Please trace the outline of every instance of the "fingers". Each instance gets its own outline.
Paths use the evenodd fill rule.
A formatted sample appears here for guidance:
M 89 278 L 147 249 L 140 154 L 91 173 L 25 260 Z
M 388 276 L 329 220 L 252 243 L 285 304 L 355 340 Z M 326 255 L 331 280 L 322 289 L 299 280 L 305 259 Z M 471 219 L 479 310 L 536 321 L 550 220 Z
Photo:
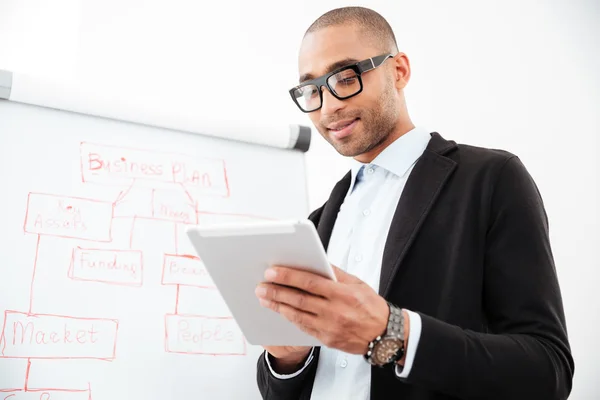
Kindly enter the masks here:
M 316 296 L 310 293 L 289 287 L 285 287 L 275 284 L 270 284 L 266 283 L 258 286 L 256 290 L 256 295 L 261 299 L 278 303 L 283 303 L 299 310 L 314 314 L 321 314 L 326 307 L 327 300 L 321 297 Z
M 293 323 L 305 332 L 315 337 L 317 337 L 319 330 L 317 329 L 318 319 L 315 315 L 296 309 L 286 304 L 268 300 L 261 298 L 260 301 L 263 306 L 269 308 L 278 313 L 288 320 Z
M 339 282 L 344 283 L 357 283 L 361 282 L 357 277 L 351 274 L 349 274 L 343 270 L 333 265 L 332 264 L 332 268 Z
M 265 271 L 265 279 L 269 282 L 292 287 L 317 295 L 324 297 L 328 297 L 328 295 L 332 290 L 334 282 L 328 279 L 316 274 L 291 268 L 275 266 Z

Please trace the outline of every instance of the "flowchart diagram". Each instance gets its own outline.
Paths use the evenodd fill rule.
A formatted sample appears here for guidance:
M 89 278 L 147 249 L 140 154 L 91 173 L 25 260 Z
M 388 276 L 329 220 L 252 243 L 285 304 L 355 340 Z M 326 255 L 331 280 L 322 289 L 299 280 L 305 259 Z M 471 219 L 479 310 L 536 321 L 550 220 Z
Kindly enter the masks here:
M 135 247 L 135 237 L 146 234 L 147 224 L 140 228 L 140 221 L 149 221 L 156 230 L 172 229 L 174 248 L 163 250 L 160 286 L 175 288 L 172 312 L 156 316 L 164 321 L 164 351 L 184 356 L 242 356 L 246 354 L 246 341 L 231 315 L 207 316 L 180 312 L 180 289 L 185 286 L 202 290 L 216 290 L 199 257 L 180 250 L 178 233 L 181 225 L 197 224 L 218 219 L 267 219 L 262 216 L 220 213 L 202 208 L 202 198 L 206 196 L 228 198 L 231 194 L 224 160 L 193 157 L 187 155 L 120 147 L 85 142 L 80 144 L 81 180 L 83 184 L 103 185 L 116 193 L 114 200 L 67 196 L 55 193 L 30 192 L 27 196 L 23 227 L 24 232 L 35 237 L 28 310 L 0 310 L 4 315 L 0 340 L 0 359 L 26 359 L 25 380 L 22 387 L 0 388 L 0 400 L 58 400 L 89 400 L 93 398 L 93 376 L 86 387 L 71 388 L 31 387 L 29 381 L 31 364 L 38 360 L 83 359 L 110 362 L 119 357 L 119 332 L 131 328 L 118 319 L 105 315 L 68 315 L 36 313 L 35 285 L 41 242 L 48 236 L 73 242 L 69 265 L 56 265 L 56 273 L 73 282 L 94 282 L 109 291 L 115 286 L 143 290 L 148 262 L 144 249 Z M 113 243 L 114 221 L 130 221 L 129 244 Z M 90 246 L 81 245 L 82 240 Z

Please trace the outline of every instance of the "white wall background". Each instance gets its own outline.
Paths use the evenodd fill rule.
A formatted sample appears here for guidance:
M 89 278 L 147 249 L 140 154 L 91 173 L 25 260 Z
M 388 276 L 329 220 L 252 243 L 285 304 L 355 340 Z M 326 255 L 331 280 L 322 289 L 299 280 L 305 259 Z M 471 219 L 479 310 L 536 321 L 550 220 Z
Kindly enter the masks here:
M 562 287 L 576 369 L 572 399 L 594 399 L 600 397 L 600 347 L 597 340 L 600 327 L 600 296 L 597 289 L 600 279 L 599 163 L 600 143 L 600 2 L 592 0 L 564 1 L 374 1 L 350 2 L 370 7 L 382 13 L 394 27 L 401 50 L 408 54 L 413 70 L 407 97 L 414 121 L 459 142 L 506 149 L 519 155 L 537 181 L 547 206 L 558 272 Z M 0 0 L 0 68 L 55 79 L 66 79 L 94 86 L 97 90 L 144 97 L 148 113 L 182 109 L 189 114 L 243 120 L 250 124 L 262 121 L 311 124 L 307 117 L 299 113 L 289 98 L 286 90 L 297 81 L 296 57 L 301 37 L 310 22 L 329 9 L 350 3 L 335 0 L 286 1 L 266 0 L 223 0 L 214 2 L 137 0 Z M 307 158 L 311 209 L 320 205 L 348 165 L 317 136 Z

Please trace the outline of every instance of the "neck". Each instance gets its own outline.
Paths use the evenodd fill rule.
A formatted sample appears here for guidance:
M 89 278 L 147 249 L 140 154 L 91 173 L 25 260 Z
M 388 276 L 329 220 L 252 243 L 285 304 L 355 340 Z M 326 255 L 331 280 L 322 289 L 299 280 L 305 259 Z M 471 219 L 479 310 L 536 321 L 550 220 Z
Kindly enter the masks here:
M 416 127 L 414 125 L 410 119 L 405 120 L 400 122 L 392 132 L 380 143 L 372 149 L 353 158 L 362 163 L 369 163 L 373 161 L 380 153 L 392 143 L 399 138 Z

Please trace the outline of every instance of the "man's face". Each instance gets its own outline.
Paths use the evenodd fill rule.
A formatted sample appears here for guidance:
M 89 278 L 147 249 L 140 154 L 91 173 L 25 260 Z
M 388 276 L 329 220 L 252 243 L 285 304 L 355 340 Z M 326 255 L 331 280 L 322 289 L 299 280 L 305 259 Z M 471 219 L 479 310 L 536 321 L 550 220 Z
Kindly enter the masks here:
M 399 98 L 394 79 L 394 60 L 387 59 L 383 65 L 362 75 L 363 91 L 357 95 L 345 100 L 338 100 L 323 86 L 323 101 L 321 109 L 308 114 L 320 134 L 342 155 L 352 157 L 369 152 L 384 142 L 394 129 L 400 116 Z M 382 47 L 374 43 L 370 44 L 354 25 L 329 27 L 310 33 L 303 40 L 299 57 L 299 75 L 307 80 L 321 76 L 337 68 L 383 54 Z

